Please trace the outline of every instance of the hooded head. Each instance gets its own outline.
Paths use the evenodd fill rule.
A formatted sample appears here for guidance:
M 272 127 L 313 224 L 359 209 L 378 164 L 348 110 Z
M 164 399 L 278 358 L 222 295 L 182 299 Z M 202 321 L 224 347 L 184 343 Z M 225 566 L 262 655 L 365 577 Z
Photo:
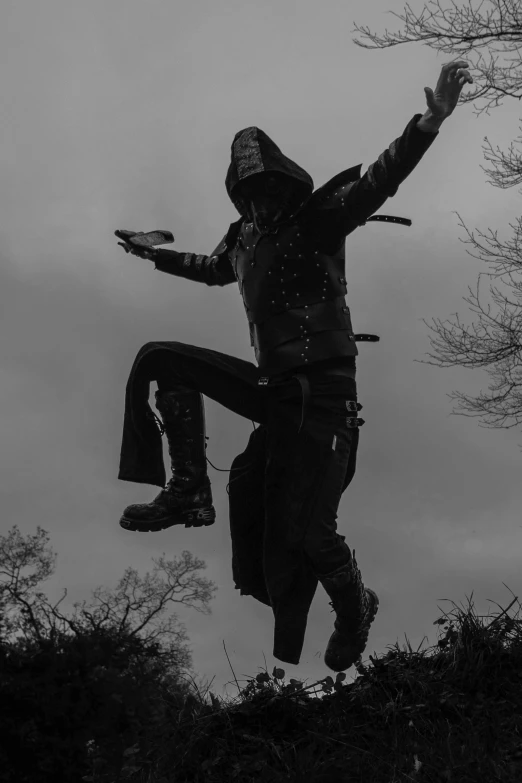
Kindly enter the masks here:
M 313 180 L 307 172 L 283 154 L 274 142 L 259 128 L 252 126 L 236 133 L 231 148 L 231 159 L 226 178 L 226 186 L 229 197 L 242 217 L 254 221 L 259 230 L 268 229 L 286 221 L 300 209 L 310 198 L 314 189 Z

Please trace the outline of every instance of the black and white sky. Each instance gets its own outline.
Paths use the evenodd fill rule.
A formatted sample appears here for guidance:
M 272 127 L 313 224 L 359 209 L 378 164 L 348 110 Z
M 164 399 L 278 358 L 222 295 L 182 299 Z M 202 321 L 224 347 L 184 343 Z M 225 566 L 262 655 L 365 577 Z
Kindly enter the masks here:
M 0 32 L 0 97 L 2 117 L 0 211 L 0 392 L 2 533 L 16 523 L 25 535 L 44 527 L 58 556 L 55 575 L 41 586 L 54 603 L 68 589 L 62 612 L 88 597 L 99 584 L 112 589 L 130 564 L 143 576 L 163 552 L 172 557 L 187 548 L 208 565 L 202 574 L 219 585 L 209 616 L 174 606 L 189 635 L 195 673 L 212 681 L 214 693 L 236 696 L 223 639 L 238 679 L 251 676 L 281 663 L 272 657 L 273 619 L 270 609 L 233 589 L 226 485 L 229 474 L 209 469 L 218 516 L 211 528 L 135 535 L 119 528 L 118 519 L 126 504 L 151 501 L 158 488 L 117 481 L 126 381 L 137 350 L 149 340 L 173 340 L 204 346 L 255 362 L 238 287 L 213 288 L 161 274 L 149 262 L 124 254 L 113 234 L 115 228 L 172 230 L 177 250 L 210 254 L 237 215 L 224 186 L 232 138 L 243 127 L 256 124 L 313 177 L 317 187 L 343 169 L 362 162 L 364 171 L 425 107 L 424 85 L 434 88 L 443 63 L 455 58 L 418 43 L 371 51 L 353 44 L 355 22 L 379 33 L 401 30 L 402 1 L 316 0 L 129 0 L 28 3 L 6 0 Z M 412 227 L 371 223 L 350 235 L 346 248 L 347 297 L 355 331 L 379 334 L 379 344 L 359 344 L 357 383 L 363 418 L 357 475 L 341 500 L 338 525 L 356 554 L 365 582 L 380 595 L 380 608 L 364 657 L 409 639 L 413 648 L 435 644 L 439 608 L 463 605 L 473 591 L 477 614 L 496 610 L 490 599 L 505 607 L 520 588 L 522 438 L 519 431 L 481 428 L 477 418 L 450 415 L 456 405 L 446 395 L 455 390 L 476 394 L 490 383 L 486 372 L 457 368 L 442 369 L 413 361 L 428 358 L 430 333 L 421 319 L 448 319 L 456 311 L 467 325 L 475 318 L 463 299 L 487 264 L 468 255 L 457 211 L 470 230 L 494 228 L 507 241 L 520 210 L 520 192 L 493 188 L 482 169 L 484 136 L 505 151 L 519 132 L 519 107 L 507 98 L 502 106 L 476 118 L 472 105 L 457 107 L 414 172 L 379 212 L 412 219 Z M 209 460 L 226 470 L 245 446 L 253 425 L 205 398 Z M 312 605 L 301 665 L 283 665 L 288 677 L 313 680 L 328 674 L 321 659 L 334 623 L 326 594 L 319 588 Z

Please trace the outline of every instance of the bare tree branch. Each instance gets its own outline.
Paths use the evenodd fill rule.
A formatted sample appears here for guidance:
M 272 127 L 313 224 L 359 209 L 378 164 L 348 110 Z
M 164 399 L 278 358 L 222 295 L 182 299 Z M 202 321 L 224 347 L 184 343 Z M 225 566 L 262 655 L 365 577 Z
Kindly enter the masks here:
M 128 567 L 113 592 L 99 586 L 92 594 L 94 600 L 86 607 L 86 601 L 73 603 L 75 611 L 72 617 L 64 616 L 57 608 L 64 599 L 68 590 L 52 607 L 44 593 L 34 593 L 34 588 L 39 580 L 47 578 L 54 570 L 54 557 L 46 549 L 48 534 L 39 527 L 37 535 L 24 539 L 15 525 L 6 537 L 0 536 L 0 576 L 5 577 L 0 583 L 0 595 L 5 606 L 16 610 L 20 616 L 9 622 L 10 633 L 22 631 L 27 641 L 36 638 L 40 645 L 52 644 L 59 635 L 71 632 L 77 636 L 109 628 L 130 638 L 139 636 L 147 644 L 157 641 L 164 644 L 158 655 L 167 665 L 188 667 L 190 655 L 184 645 L 188 638 L 184 627 L 175 614 L 156 625 L 156 619 L 165 612 L 170 602 L 183 604 L 206 614 L 210 614 L 209 602 L 217 588 L 213 582 L 198 575 L 199 570 L 207 565 L 185 549 L 179 559 L 166 560 L 164 555 L 156 560 L 153 574 L 147 573 L 142 580 L 135 569 Z M 27 576 L 21 576 L 21 568 L 34 568 L 34 574 Z M 160 570 L 166 574 L 166 580 L 159 576 Z
M 454 414 L 482 416 L 487 426 L 507 429 L 522 424 L 522 282 L 519 276 L 522 269 L 522 223 L 520 217 L 516 226 L 510 225 L 515 235 L 511 242 L 501 242 L 491 228 L 489 238 L 478 231 L 489 247 L 479 243 L 458 216 L 472 243 L 482 254 L 477 258 L 488 263 L 494 272 L 480 272 L 475 295 L 468 286 L 470 298 L 464 298 L 479 320 L 469 328 L 463 325 L 455 312 L 456 323 L 449 322 L 449 327 L 436 318 L 434 329 L 423 321 L 437 336 L 430 340 L 434 353 L 426 354 L 435 361 L 420 362 L 442 367 L 457 366 L 486 370 L 492 382 L 487 393 L 480 392 L 476 398 L 456 391 L 447 396 L 459 402 Z M 460 7 L 452 0 L 452 9 L 445 11 L 438 2 L 429 2 L 417 17 L 407 3 L 404 17 L 391 12 L 405 23 L 405 32 L 380 37 L 370 32 L 369 28 L 354 28 L 373 42 L 373 47 L 354 39 L 356 44 L 365 48 L 385 48 L 403 43 L 422 42 L 435 49 L 462 57 L 484 47 L 490 50 L 490 62 L 486 64 L 479 51 L 475 65 L 468 59 L 476 90 L 460 93 L 459 106 L 483 98 L 489 101 L 477 114 L 499 105 L 503 96 L 522 99 L 522 76 L 520 46 L 522 42 L 522 4 L 516 0 L 489 0 L 490 8 L 482 12 L 485 0 L 475 10 L 469 1 L 468 6 Z M 485 136 L 489 149 L 484 148 L 484 157 L 493 163 L 493 169 L 483 169 L 490 177 L 489 184 L 504 189 L 522 183 L 522 158 L 511 145 L 507 155 L 498 148 L 496 154 Z M 485 310 L 478 298 L 481 274 L 507 283 L 513 292 L 513 298 L 508 298 L 496 287 L 491 288 L 491 297 L 496 310 L 492 316 L 490 304 Z M 514 57 L 506 57 L 507 66 L 498 64 L 497 46 L 504 54 L 514 52 Z
M 498 43 L 508 44 L 503 51 L 517 51 L 522 37 L 522 9 L 518 0 L 489 0 L 498 10 L 498 18 L 494 17 L 493 11 L 483 16 L 480 12 L 485 0 L 476 10 L 471 7 L 458 8 L 454 1 L 452 11 L 444 11 L 438 1 L 427 4 L 439 10 L 429 12 L 425 6 L 418 18 L 407 3 L 405 16 L 389 12 L 405 23 L 407 33 L 389 34 L 386 29 L 384 38 L 372 33 L 368 27 L 354 27 L 358 31 L 375 43 L 371 46 L 353 38 L 355 44 L 365 49 L 386 48 L 404 43 L 422 42 L 443 52 L 462 56 L 484 46 L 491 48 Z M 474 92 L 461 93 L 459 104 L 469 103 L 494 94 L 490 101 L 478 114 L 488 110 L 493 103 L 496 108 L 502 96 L 522 98 L 522 74 L 516 70 L 521 61 L 520 55 L 514 59 L 514 64 L 505 68 L 497 65 L 497 58 L 492 57 L 490 65 L 484 64 L 480 54 L 473 68 L 473 77 L 476 87 Z

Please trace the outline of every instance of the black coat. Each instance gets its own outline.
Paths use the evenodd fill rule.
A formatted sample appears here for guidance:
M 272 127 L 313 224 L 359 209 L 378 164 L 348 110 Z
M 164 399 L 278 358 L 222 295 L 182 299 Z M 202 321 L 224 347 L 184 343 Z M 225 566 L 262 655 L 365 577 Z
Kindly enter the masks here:
M 223 239 L 210 256 L 160 249 L 155 259 L 156 268 L 167 273 L 212 285 L 225 285 L 237 282 L 242 296 L 257 364 L 266 375 L 328 359 L 357 356 L 358 352 L 349 309 L 345 297 L 348 291 L 345 267 L 345 240 L 350 233 L 370 220 L 380 220 L 411 225 L 408 219 L 373 214 L 397 189 L 416 166 L 437 135 L 419 130 L 416 125 L 422 115 L 416 113 L 400 136 L 369 167 L 364 175 L 360 177 L 361 163 L 341 172 L 315 191 L 311 176 L 286 156 L 262 130 L 252 126 L 237 133 L 232 144 L 231 159 L 226 178 L 227 193 L 242 217 L 231 225 Z M 242 181 L 265 172 L 283 172 L 293 184 L 284 219 L 269 230 L 260 232 L 252 220 L 239 188 Z
M 244 294 L 245 274 L 249 263 L 256 262 L 256 247 L 287 237 L 288 244 L 277 248 L 277 260 L 265 252 L 263 262 L 267 270 L 274 270 L 274 260 L 283 267 L 291 250 L 292 230 L 308 232 L 307 236 L 324 248 L 321 275 L 329 275 L 327 297 L 331 303 L 329 313 L 322 315 L 322 293 L 313 300 L 313 274 L 301 276 L 299 285 L 292 288 L 287 301 L 280 299 L 274 318 L 291 318 L 280 329 L 291 329 L 299 325 L 292 314 L 299 310 L 300 296 L 306 294 L 320 326 L 315 335 L 300 338 L 298 331 L 293 344 L 284 342 L 279 369 L 293 368 L 302 363 L 304 341 L 317 339 L 314 357 L 354 357 L 357 351 L 352 343 L 365 336 L 353 335 L 350 321 L 332 310 L 343 300 L 346 282 L 344 275 L 344 240 L 356 228 L 375 218 L 410 225 L 410 220 L 385 216 L 372 216 L 396 190 L 418 163 L 438 134 L 422 132 L 415 126 L 422 115 L 416 114 L 399 137 L 369 167 L 364 175 L 360 176 L 361 165 L 345 170 L 314 192 L 312 177 L 282 153 L 263 131 L 253 127 L 237 133 L 232 146 L 232 157 L 226 180 L 227 191 L 241 217 L 231 225 L 222 241 L 211 255 L 160 250 L 155 258 L 155 269 L 212 286 L 240 282 L 260 374 L 265 375 L 270 369 L 263 348 L 262 326 L 269 310 L 266 298 L 277 289 L 265 287 L 265 300 L 252 303 Z M 149 382 L 139 371 L 140 361 L 151 350 L 167 348 L 192 356 L 201 355 L 217 368 L 225 359 L 211 351 L 177 343 L 162 342 L 145 345 L 136 358 L 128 383 L 119 479 L 164 486 L 166 480 L 160 437 L 148 402 Z M 289 218 L 269 236 L 253 238 L 246 254 L 242 251 L 243 273 L 238 273 L 241 240 L 253 235 L 245 207 L 235 186 L 244 178 L 263 171 L 280 171 L 294 178 L 295 185 Z M 247 492 L 235 495 L 235 509 L 231 524 L 234 580 L 242 594 L 252 595 L 263 603 L 270 605 L 271 584 L 277 583 L 279 574 L 269 572 L 262 560 L 262 547 L 252 544 L 252 532 L 242 535 L 252 522 Z M 276 616 L 274 654 L 284 661 L 298 664 L 303 642 L 307 614 L 318 582 L 309 571 L 303 570 L 298 584 L 280 601 Z M 246 451 L 237 457 L 233 466 L 238 469 L 263 454 L 263 428 L 253 433 Z M 270 328 L 271 337 L 265 346 L 278 348 L 282 332 Z M 314 271 L 303 245 L 303 270 Z M 256 523 L 256 542 L 263 539 L 262 519 Z M 330 329 L 318 321 L 320 317 L 332 318 Z M 241 501 L 244 493 L 245 499 L 243 522 Z

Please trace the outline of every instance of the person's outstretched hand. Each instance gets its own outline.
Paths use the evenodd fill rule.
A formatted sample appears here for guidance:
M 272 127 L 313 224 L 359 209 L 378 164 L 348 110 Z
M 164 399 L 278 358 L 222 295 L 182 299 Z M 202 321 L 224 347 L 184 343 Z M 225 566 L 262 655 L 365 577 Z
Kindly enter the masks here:
M 467 69 L 468 65 L 467 61 L 462 60 L 448 63 L 443 66 L 434 92 L 430 87 L 424 87 L 428 108 L 436 118 L 444 119 L 451 115 L 457 105 L 459 97 L 465 83 L 473 83 L 473 79 Z
M 124 249 L 126 253 L 130 253 L 141 258 L 152 260 L 156 255 L 158 251 L 152 247 L 141 247 L 137 245 L 133 245 L 124 241 L 117 244 Z M 116 234 L 119 238 L 123 238 L 121 235 L 135 236 L 136 234 L 144 232 L 128 232 L 120 230 Z
M 149 259 L 153 259 L 157 254 L 157 250 L 153 248 L 149 248 L 134 246 L 128 244 L 123 242 L 117 242 L 124 249 L 126 253 L 130 253 L 141 258 Z

